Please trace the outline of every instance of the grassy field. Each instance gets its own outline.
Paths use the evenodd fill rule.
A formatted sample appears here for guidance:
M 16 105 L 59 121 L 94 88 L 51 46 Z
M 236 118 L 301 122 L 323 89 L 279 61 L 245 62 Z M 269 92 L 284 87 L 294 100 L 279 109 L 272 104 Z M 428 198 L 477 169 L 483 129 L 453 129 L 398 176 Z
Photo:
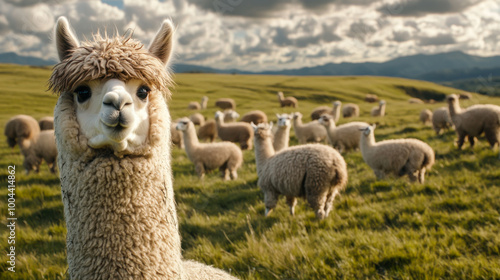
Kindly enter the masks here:
M 277 106 L 276 90 L 296 97 L 307 122 L 313 108 L 337 100 L 359 104 L 362 112 L 358 120 L 377 123 L 376 140 L 409 137 L 421 139 L 432 145 L 436 153 L 436 163 L 427 176 L 425 185 L 410 184 L 406 178 L 376 181 L 372 171 L 363 161 L 359 151 L 343 155 L 348 165 L 349 181 L 347 188 L 335 202 L 335 208 L 326 220 L 318 221 L 304 200 L 299 200 L 295 217 L 291 217 L 283 198 L 270 218 L 264 218 L 263 196 L 256 183 L 257 177 L 253 151 L 244 151 L 244 164 L 236 181 L 222 182 L 216 172 L 208 174 L 203 183 L 199 181 L 184 151 L 173 148 L 174 185 L 185 257 L 221 268 L 242 279 L 500 279 L 500 163 L 497 150 L 491 151 L 483 138 L 474 149 L 456 150 L 453 144 L 455 137 L 453 130 L 437 137 L 432 129 L 419 123 L 418 116 L 421 109 L 445 106 L 443 102 L 432 104 L 408 104 L 409 95 L 431 97 L 437 100 L 456 90 L 425 82 L 382 77 L 311 77 L 180 74 L 175 76 L 176 86 L 169 104 L 173 119 L 191 114 L 186 108 L 189 101 L 199 101 L 204 94 L 209 97 L 209 108 L 201 113 L 213 119 L 215 100 L 220 97 L 233 97 L 237 102 L 237 111 L 241 114 L 254 109 L 264 110 L 273 121 L 276 113 L 294 111 Z M 22 158 L 17 147 L 9 150 L 2 132 L 0 139 L 0 213 L 2 223 L 0 230 L 0 279 L 66 279 L 65 225 L 58 177 L 49 173 L 48 167 L 44 163 L 39 174 L 25 175 L 22 171 Z M 9 118 L 16 114 L 28 114 L 38 118 L 52 114 L 57 97 L 46 91 L 46 83 L 51 70 L 0 64 L 0 125 L 2 129 Z M 17 166 L 16 215 L 18 219 L 16 251 L 17 255 L 16 273 L 7 272 L 7 169 L 9 165 Z M 376 94 L 387 101 L 387 117 L 376 119 L 369 117 L 369 110 L 375 105 L 362 102 L 366 93 Z M 463 107 L 479 103 L 500 104 L 500 98 L 491 98 L 474 94 L 472 100 L 461 103 Z M 298 144 L 292 133 L 291 145 Z

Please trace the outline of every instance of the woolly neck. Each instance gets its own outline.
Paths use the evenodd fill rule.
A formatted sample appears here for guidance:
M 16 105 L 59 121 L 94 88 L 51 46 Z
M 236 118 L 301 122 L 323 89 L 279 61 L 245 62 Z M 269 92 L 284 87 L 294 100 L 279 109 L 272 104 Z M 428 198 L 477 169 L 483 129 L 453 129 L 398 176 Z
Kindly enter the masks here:
M 273 148 L 276 152 L 277 148 L 281 148 L 280 150 L 284 148 L 288 147 L 290 131 L 290 126 L 278 126 L 277 130 L 274 136 L 275 143 L 274 141 L 273 146 Z
M 457 114 L 461 113 L 462 110 L 460 106 L 459 101 L 456 97 L 455 99 L 454 97 L 453 102 L 448 101 L 448 107 L 450 115 L 450 117 L 454 117 Z
M 195 152 L 194 151 L 199 145 L 200 144 L 197 136 L 196 130 L 193 123 L 189 121 L 187 129 L 184 131 L 182 131 L 183 135 L 185 148 L 189 158 L 191 152 Z
M 254 136 L 255 142 L 255 155 L 257 168 L 257 172 L 259 175 L 262 171 L 267 162 L 275 153 L 273 146 L 272 141 L 270 136 L 264 136 L 264 138 L 256 133 Z

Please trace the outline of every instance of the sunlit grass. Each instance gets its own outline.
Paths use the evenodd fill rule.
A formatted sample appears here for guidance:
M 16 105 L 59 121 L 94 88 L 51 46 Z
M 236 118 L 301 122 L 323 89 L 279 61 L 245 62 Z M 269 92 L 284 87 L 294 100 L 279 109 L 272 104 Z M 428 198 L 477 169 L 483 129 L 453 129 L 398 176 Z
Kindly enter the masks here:
M 349 181 L 347 188 L 335 202 L 335 209 L 325 221 L 317 221 L 313 212 L 303 200 L 299 200 L 294 218 L 290 216 L 283 198 L 270 218 L 264 218 L 263 196 L 257 185 L 257 177 L 253 151 L 244 151 L 244 164 L 236 181 L 223 182 L 217 172 L 209 173 L 203 182 L 199 181 L 184 151 L 174 148 L 172 155 L 175 191 L 184 256 L 221 268 L 242 279 L 500 279 L 500 164 L 497 151 L 490 150 L 483 138 L 474 148 L 457 151 L 453 144 L 455 137 L 453 130 L 437 137 L 432 129 L 419 123 L 418 114 L 424 108 L 437 109 L 445 104 L 409 104 L 402 85 L 445 95 L 456 90 L 425 82 L 391 78 L 369 77 L 308 77 L 183 74 L 175 76 L 176 86 L 169 104 L 173 119 L 191 114 L 187 107 L 188 101 L 199 101 L 204 94 L 209 97 L 209 108 L 201 113 L 213 119 L 215 100 L 220 97 L 235 98 L 239 114 L 256 109 L 266 112 L 272 121 L 275 113 L 292 112 L 290 108 L 279 108 L 276 96 L 278 89 L 299 99 L 299 109 L 307 122 L 312 108 L 339 99 L 344 103 L 353 102 L 360 105 L 362 113 L 358 121 L 377 122 L 376 139 L 412 137 L 424 140 L 436 151 L 436 164 L 428 173 L 425 184 L 410 184 L 407 178 L 389 178 L 378 182 L 358 151 L 344 154 L 348 167 Z M 42 165 L 40 174 L 26 176 L 20 169 L 22 161 L 18 148 L 9 149 L 2 133 L 0 144 L 0 212 L 3 218 L 0 233 L 0 279 L 65 279 L 67 270 L 65 240 L 66 231 L 58 176 L 50 174 L 46 164 Z M 38 118 L 51 114 L 58 98 L 45 90 L 50 70 L 17 66 L 0 65 L 0 127 L 14 114 L 28 114 Z M 7 212 L 7 169 L 8 165 L 17 165 L 17 252 L 16 274 L 7 271 L 7 232 L 5 227 Z M 387 100 L 387 117 L 372 119 L 368 112 L 375 105 L 362 102 L 366 93 L 376 94 Z M 461 104 L 489 103 L 500 104 L 500 100 L 473 94 L 473 99 Z M 292 133 L 291 145 L 298 144 Z

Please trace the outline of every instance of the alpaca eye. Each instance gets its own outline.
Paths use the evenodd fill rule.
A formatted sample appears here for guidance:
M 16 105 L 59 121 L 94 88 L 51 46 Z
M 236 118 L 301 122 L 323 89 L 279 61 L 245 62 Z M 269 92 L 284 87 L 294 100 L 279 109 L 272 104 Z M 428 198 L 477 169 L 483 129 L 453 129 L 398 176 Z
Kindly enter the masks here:
M 77 96 L 77 101 L 80 103 L 82 103 L 89 99 L 91 96 L 92 95 L 90 87 L 86 86 L 78 86 L 75 90 L 74 92 Z
M 151 90 L 148 86 L 142 85 L 144 86 L 140 86 L 137 91 L 137 95 L 139 99 L 144 100 L 147 98 Z

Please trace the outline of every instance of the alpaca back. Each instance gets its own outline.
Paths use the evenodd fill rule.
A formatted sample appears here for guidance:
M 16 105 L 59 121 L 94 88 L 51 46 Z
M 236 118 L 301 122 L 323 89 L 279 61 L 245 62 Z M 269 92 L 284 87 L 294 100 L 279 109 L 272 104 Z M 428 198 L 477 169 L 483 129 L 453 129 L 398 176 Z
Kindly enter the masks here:
M 345 162 L 340 154 L 332 148 L 325 145 L 317 144 L 308 144 L 288 148 L 281 151 L 269 158 L 259 174 L 259 178 L 258 185 L 265 189 L 270 188 L 282 194 L 300 197 L 306 196 L 306 187 L 319 188 L 329 188 L 335 185 L 340 185 L 345 186 L 347 179 L 347 175 L 345 167 Z M 306 181 L 312 183 L 306 186 Z
M 457 129 L 462 129 L 469 135 L 474 136 L 478 136 L 486 129 L 500 129 L 500 107 L 495 105 L 485 104 L 487 105 L 474 105 L 461 112 L 460 114 L 456 115 L 454 119 L 456 122 Z

